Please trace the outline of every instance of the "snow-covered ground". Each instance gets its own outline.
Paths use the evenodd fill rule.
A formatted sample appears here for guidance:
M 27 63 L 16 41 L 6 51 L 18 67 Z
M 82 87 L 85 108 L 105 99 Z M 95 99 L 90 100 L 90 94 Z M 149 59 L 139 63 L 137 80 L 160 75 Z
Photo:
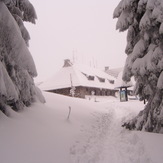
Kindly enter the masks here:
M 31 107 L 17 113 L 8 109 L 9 118 L 4 115 L 0 112 L 0 163 L 162 163 L 163 159 L 163 135 L 157 134 L 134 131 L 129 131 L 121 127 L 122 122 L 136 115 L 144 106 L 142 102 L 135 100 L 127 102 L 121 102 L 117 99 L 103 100 L 100 102 L 95 102 L 92 100 L 87 100 L 67 97 L 50 93 L 44 93 L 47 103 L 44 104 L 36 103 Z M 68 117 L 69 111 L 71 111 L 69 118 Z

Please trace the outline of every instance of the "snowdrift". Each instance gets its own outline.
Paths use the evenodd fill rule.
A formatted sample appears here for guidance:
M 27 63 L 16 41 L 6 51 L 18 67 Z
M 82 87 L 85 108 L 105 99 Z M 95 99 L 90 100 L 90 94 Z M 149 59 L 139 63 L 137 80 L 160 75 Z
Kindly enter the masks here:
M 143 104 L 136 100 L 127 102 L 120 103 L 118 99 L 113 99 L 100 102 L 96 102 L 87 100 L 74 98 L 48 93 L 44 93 L 47 102 L 44 104 L 36 103 L 31 106 L 18 113 L 8 109 L 8 113 L 11 117 L 7 117 L 0 111 L 0 163 L 8 163 L 12 162 L 17 163 L 109 163 L 107 162 L 116 163 L 162 163 L 163 157 L 163 135 L 159 134 L 154 134 L 142 132 L 129 131 L 121 127 L 124 120 L 131 118 L 137 114 L 144 107 Z M 67 118 L 69 113 L 70 108 L 72 109 L 69 118 Z

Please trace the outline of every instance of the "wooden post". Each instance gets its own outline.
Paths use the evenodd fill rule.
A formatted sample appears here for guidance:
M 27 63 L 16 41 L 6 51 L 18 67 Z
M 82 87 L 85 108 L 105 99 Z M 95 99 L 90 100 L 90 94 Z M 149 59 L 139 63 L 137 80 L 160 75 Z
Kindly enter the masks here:
M 128 101 L 128 98 L 127 87 L 125 87 L 125 91 L 126 101 Z
M 67 120 L 69 120 L 71 112 L 71 107 L 69 105 L 69 112 L 68 113 Z
M 71 86 L 70 93 L 73 98 L 75 94 L 75 87 L 73 87 L 72 76 L 70 73 L 70 78 Z
M 121 95 L 122 87 L 120 87 L 120 101 L 122 101 Z

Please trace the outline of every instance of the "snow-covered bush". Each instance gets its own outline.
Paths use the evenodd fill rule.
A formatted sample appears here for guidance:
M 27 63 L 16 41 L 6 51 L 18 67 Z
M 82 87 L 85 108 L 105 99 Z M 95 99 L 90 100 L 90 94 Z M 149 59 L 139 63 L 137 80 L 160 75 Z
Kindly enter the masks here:
M 15 110 L 20 110 L 25 106 L 29 106 L 36 99 L 36 95 L 38 95 L 38 91 L 36 91 L 35 85 L 33 79 L 37 74 L 36 68 L 32 57 L 28 49 L 28 42 L 30 38 L 29 34 L 22 21 L 27 21 L 35 23 L 36 15 L 34 8 L 31 3 L 27 0 L 0 0 L 0 110 L 5 113 L 5 108 L 10 107 Z
M 128 56 L 126 61 L 125 68 L 123 74 L 123 80 L 129 81 L 132 76 L 134 76 L 136 81 L 135 92 L 136 95 L 139 95 L 140 100 L 147 100 L 148 102 L 144 110 L 140 112 L 138 116 L 123 125 L 127 127 L 127 128 L 132 129 L 144 130 L 152 132 L 162 132 L 163 126 L 163 78 L 163 0 L 121 0 L 119 4 L 114 11 L 113 17 L 118 19 L 117 23 L 116 28 L 120 31 L 128 30 L 127 39 L 127 44 L 125 52 Z

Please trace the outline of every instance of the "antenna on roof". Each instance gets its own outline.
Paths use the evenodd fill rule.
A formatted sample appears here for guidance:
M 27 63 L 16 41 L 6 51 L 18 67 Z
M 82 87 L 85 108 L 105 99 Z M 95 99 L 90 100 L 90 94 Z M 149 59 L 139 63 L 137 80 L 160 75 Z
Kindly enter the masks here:
M 72 52 L 72 62 L 74 65 L 75 61 L 76 63 L 78 59 L 77 56 L 77 49 L 73 49 Z
M 72 55 L 72 61 L 74 65 L 75 62 L 75 50 L 73 49 L 72 53 L 73 57 Z
M 94 57 L 93 58 L 93 67 L 96 68 L 96 65 Z
M 96 69 L 98 66 L 98 61 L 96 59 Z

